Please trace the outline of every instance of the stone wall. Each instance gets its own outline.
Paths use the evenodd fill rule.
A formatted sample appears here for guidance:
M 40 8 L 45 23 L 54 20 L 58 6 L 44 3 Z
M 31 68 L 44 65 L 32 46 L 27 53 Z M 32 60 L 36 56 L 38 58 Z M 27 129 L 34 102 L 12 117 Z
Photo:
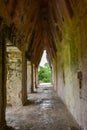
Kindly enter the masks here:
M 51 71 L 52 75 L 51 77 L 52 79 L 52 83 L 54 87 L 55 90 L 57 90 L 57 70 L 56 59 L 55 59 L 52 64 L 53 64 L 52 67 L 52 71 L 51 69 L 52 73 Z
M 81 28 L 80 32 L 81 36 L 80 34 L 81 43 L 81 47 L 82 55 L 81 53 L 82 63 L 82 78 L 81 83 L 82 81 L 81 92 L 81 104 L 80 108 L 81 112 L 81 122 L 84 128 L 85 125 L 85 130 L 87 129 L 87 113 L 86 115 L 87 111 L 87 19 L 86 15 L 83 19 L 83 22 L 81 22 Z
M 19 105 L 21 105 L 22 101 L 21 102 L 22 98 L 22 54 L 18 48 L 17 47 L 13 47 L 9 46 L 7 48 L 7 104 L 14 106 Z
M 70 111 L 81 127 L 85 130 L 87 130 L 87 90 L 87 17 L 85 13 L 87 10 L 85 3 L 79 2 L 79 4 L 77 7 L 75 14 L 76 15 L 72 18 L 71 23 L 67 23 L 65 22 L 63 27 L 62 29 L 63 37 L 63 41 L 62 39 L 61 43 L 58 43 L 57 62 L 57 90 L 58 94 L 67 106 L 67 107 Z M 84 9 L 83 7 L 84 5 Z

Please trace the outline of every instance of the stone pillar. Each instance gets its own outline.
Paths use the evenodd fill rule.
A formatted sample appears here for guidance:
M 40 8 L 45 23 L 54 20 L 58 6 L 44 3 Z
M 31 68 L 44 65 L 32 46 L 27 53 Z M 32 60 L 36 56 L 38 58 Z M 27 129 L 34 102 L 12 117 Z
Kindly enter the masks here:
M 33 81 L 33 64 L 31 62 L 31 92 L 33 93 L 34 92 Z
M 33 63 L 33 85 L 35 91 L 35 65 Z
M 22 104 L 22 92 L 21 94 L 22 90 L 22 54 L 21 52 L 17 47 L 13 46 L 7 46 L 7 104 L 10 105 L 14 106 L 18 106 Z
M 31 64 L 31 92 L 35 92 L 36 90 L 36 81 L 37 83 L 36 79 L 36 75 L 37 77 L 36 72 L 36 68 L 34 64 Z
M 34 93 L 36 90 L 36 68 L 34 64 L 33 65 L 33 83 Z
M 34 69 L 35 77 L 35 83 L 34 84 L 36 89 L 36 67 L 34 65 Z
M 6 56 L 5 52 L 6 48 L 5 50 L 5 46 L 4 42 L 1 41 L 0 44 L 0 130 L 4 130 L 5 124 L 6 126 L 5 116 L 6 102 L 6 73 L 5 60 L 5 54 Z
M 33 64 L 31 64 L 31 83 L 32 81 L 31 86 L 31 92 L 35 92 L 36 88 L 35 90 L 35 65 Z
M 35 67 L 35 86 L 37 89 L 38 85 L 38 67 Z
M 25 52 L 23 52 L 22 55 L 22 104 L 24 105 L 27 101 L 27 58 L 26 60 Z
M 29 61 L 27 61 L 27 94 L 31 93 L 31 62 Z

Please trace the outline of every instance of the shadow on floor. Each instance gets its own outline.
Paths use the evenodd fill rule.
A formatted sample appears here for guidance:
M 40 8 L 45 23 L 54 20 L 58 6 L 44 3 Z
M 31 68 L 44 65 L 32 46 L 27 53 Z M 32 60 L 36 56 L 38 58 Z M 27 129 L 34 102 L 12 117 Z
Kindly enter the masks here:
M 24 105 L 24 106 L 33 105 L 37 105 L 43 103 L 43 101 L 41 100 L 35 100 L 31 99 L 33 100 L 27 100 L 25 104 Z
M 10 126 L 7 126 L 3 129 L 6 130 L 16 130 L 14 128 Z

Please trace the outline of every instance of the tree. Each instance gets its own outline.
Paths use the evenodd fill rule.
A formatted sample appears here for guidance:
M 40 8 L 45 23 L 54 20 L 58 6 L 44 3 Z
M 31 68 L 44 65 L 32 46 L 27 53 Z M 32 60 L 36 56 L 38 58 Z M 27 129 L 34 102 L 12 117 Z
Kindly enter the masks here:
M 38 77 L 39 81 L 46 82 L 51 82 L 51 70 L 48 63 L 45 63 L 44 66 L 45 67 L 39 66 L 38 71 Z

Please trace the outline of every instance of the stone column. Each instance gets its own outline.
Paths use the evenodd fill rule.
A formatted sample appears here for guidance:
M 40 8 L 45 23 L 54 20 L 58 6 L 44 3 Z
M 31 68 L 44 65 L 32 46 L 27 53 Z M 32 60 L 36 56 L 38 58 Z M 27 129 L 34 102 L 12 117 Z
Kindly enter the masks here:
M 0 130 L 4 130 L 4 128 L 6 125 L 5 116 L 6 102 L 6 73 L 5 60 L 5 54 L 6 56 L 5 52 L 6 48 L 5 50 L 5 43 L 1 41 L 0 44 Z
M 33 93 L 34 92 L 33 83 L 33 64 L 31 62 L 31 92 Z
M 35 86 L 37 89 L 38 83 L 38 67 L 35 67 Z
M 33 87 L 35 91 L 35 65 L 33 63 Z
M 36 82 L 37 88 L 39 84 L 38 75 L 38 66 L 36 69 Z
M 36 68 L 34 64 L 33 65 L 33 83 L 34 93 L 36 90 Z
M 35 92 L 36 90 L 36 68 L 34 64 L 31 64 L 31 92 Z
M 31 62 L 29 61 L 27 61 L 27 94 L 31 93 Z
M 27 60 L 25 54 L 25 52 L 22 52 L 22 104 L 24 105 L 27 101 Z
M 22 54 L 21 52 L 17 47 L 13 46 L 7 46 L 7 86 L 6 84 L 7 88 L 7 103 L 8 105 L 12 105 L 14 108 L 14 106 L 18 106 L 22 104 Z
M 35 69 L 35 88 L 37 88 L 36 82 L 37 84 L 36 77 L 36 65 L 34 69 Z

